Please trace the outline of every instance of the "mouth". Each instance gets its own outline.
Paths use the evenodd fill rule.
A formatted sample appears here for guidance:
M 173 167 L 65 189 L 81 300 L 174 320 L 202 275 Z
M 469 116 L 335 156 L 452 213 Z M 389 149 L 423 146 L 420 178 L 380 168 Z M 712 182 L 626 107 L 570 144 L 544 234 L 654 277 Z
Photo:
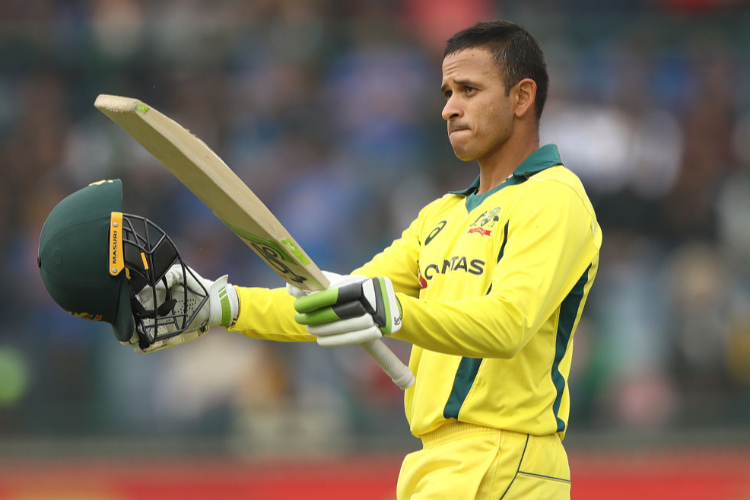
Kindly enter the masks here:
M 456 128 L 451 128 L 448 133 L 449 137 L 450 137 L 460 132 L 469 131 L 469 129 L 468 128 L 460 127 L 454 127 Z

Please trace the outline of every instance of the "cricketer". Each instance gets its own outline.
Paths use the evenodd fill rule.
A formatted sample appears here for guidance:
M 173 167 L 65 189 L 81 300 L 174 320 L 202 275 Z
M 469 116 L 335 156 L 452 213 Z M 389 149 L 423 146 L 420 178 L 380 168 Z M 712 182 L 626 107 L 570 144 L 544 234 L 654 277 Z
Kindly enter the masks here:
M 110 275 L 85 277 L 88 268 L 57 257 L 84 252 L 89 247 L 112 248 L 112 213 L 121 213 L 121 187 L 118 181 L 87 187 L 61 202 L 46 221 L 40 240 L 39 261 L 46 286 L 57 302 L 71 312 L 104 311 L 96 318 L 112 323 L 117 338 L 140 352 L 151 352 L 198 338 L 212 326 L 223 326 L 252 338 L 285 341 L 314 341 L 328 347 L 358 344 L 389 336 L 413 344 L 409 365 L 417 380 L 405 393 L 405 413 L 412 433 L 423 442 L 421 449 L 404 457 L 397 485 L 398 500 L 458 499 L 569 499 L 571 490 L 570 470 L 563 440 L 567 431 L 570 402 L 568 383 L 576 328 L 597 272 L 602 234 L 589 199 L 578 177 L 565 167 L 555 144 L 540 145 L 539 126 L 548 90 L 548 76 L 542 50 L 532 34 L 512 22 L 496 21 L 478 23 L 455 34 L 447 41 L 442 66 L 443 117 L 453 151 L 460 160 L 478 162 L 480 174 L 469 187 L 449 193 L 427 205 L 396 241 L 348 276 L 326 273 L 332 283 L 327 290 L 308 295 L 293 287 L 270 289 L 230 285 L 226 276 L 212 282 L 185 265 L 167 235 L 147 238 L 149 222 L 128 215 L 117 222 L 123 226 L 124 255 L 111 255 Z M 79 225 L 81 209 L 90 217 L 101 213 L 102 227 L 65 239 L 55 236 Z M 155 328 L 143 311 L 170 318 L 170 322 Z M 111 280 L 113 271 L 125 267 L 131 279 Z M 79 276 L 76 289 L 63 289 L 66 276 Z M 161 256 L 150 271 L 142 252 Z

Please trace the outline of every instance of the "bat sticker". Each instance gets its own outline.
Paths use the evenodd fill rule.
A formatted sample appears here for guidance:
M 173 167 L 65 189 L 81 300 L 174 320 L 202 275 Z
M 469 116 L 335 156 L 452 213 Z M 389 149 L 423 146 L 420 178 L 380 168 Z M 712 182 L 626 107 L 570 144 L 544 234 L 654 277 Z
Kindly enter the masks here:
M 284 261 L 283 255 L 278 252 L 278 245 L 269 245 L 251 240 L 251 245 L 258 255 L 262 257 L 270 266 L 274 268 L 280 273 L 285 275 L 294 282 L 299 284 L 303 283 L 308 279 L 294 273 Z
M 259 245 L 262 247 L 269 247 L 275 250 L 276 254 L 282 259 L 293 264 L 297 264 L 298 263 L 285 249 L 282 245 L 275 241 L 264 238 L 251 233 L 246 230 L 225 221 L 223 221 L 234 233 L 243 238 Z M 285 241 L 285 245 L 288 246 Z

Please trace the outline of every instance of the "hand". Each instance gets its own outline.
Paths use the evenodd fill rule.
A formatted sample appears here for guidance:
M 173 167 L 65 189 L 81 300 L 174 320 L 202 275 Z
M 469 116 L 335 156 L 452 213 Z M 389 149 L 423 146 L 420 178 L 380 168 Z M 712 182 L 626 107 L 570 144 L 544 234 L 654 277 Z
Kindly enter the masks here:
M 223 276 L 214 282 L 201 277 L 196 271 L 189 267 L 178 264 L 172 266 L 154 288 L 147 287 L 135 296 L 142 307 L 141 316 L 141 324 L 126 345 L 132 345 L 135 351 L 142 353 L 151 352 L 181 344 L 202 336 L 212 326 L 230 326 L 239 314 L 239 301 L 236 289 L 228 283 L 228 276 Z M 157 327 L 154 328 L 153 310 L 157 307 Z
M 343 275 L 323 270 L 321 272 L 329 282 L 329 288 L 333 288 L 335 283 L 339 286 L 346 283 L 363 281 L 368 278 L 362 276 L 348 275 Z M 292 296 L 296 298 L 303 297 L 315 292 L 309 292 L 287 282 L 286 287 L 287 292 Z
M 390 279 L 386 277 L 369 278 L 348 275 L 334 279 L 327 290 L 297 298 L 294 303 L 294 307 L 297 312 L 295 319 L 299 324 L 306 325 L 307 332 L 318 337 L 317 341 L 320 346 L 339 346 L 364 343 L 395 333 L 402 327 L 402 310 Z

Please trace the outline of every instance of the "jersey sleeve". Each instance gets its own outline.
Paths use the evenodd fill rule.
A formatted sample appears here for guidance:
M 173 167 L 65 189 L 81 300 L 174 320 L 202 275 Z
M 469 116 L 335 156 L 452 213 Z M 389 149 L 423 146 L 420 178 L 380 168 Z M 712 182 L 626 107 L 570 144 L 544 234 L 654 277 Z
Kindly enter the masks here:
M 285 288 L 270 289 L 262 288 L 250 288 L 236 286 L 239 298 L 240 309 L 237 321 L 228 330 L 238 332 L 248 337 L 259 339 L 286 342 L 294 342 L 315 341 L 316 337 L 307 333 L 305 327 L 297 323 L 294 319 L 295 312 L 293 306 L 295 298 L 288 294 Z
M 436 352 L 478 358 L 510 358 L 520 351 L 558 307 L 597 256 L 601 242 L 601 233 L 589 204 L 570 186 L 556 181 L 531 181 L 536 183 L 509 212 L 507 234 L 497 265 L 493 271 L 491 287 L 487 295 L 458 301 L 418 300 L 409 295 L 398 295 L 403 309 L 403 327 L 394 337 Z
M 411 297 L 419 297 L 419 285 L 418 278 L 419 274 L 418 263 L 420 245 L 419 236 L 419 230 L 425 209 L 418 216 L 402 234 L 400 238 L 394 241 L 391 245 L 375 256 L 372 260 L 355 270 L 350 274 L 371 277 L 385 276 L 391 279 L 396 291 Z
M 238 332 L 246 336 L 259 339 L 288 342 L 307 341 L 315 341 L 316 337 L 308 334 L 304 326 L 298 324 L 294 319 L 294 297 L 290 296 L 284 288 L 274 289 L 237 287 L 240 303 L 240 310 L 237 322 L 228 330 Z M 405 230 L 400 238 L 396 240 L 387 248 L 378 254 L 369 262 L 351 273 L 368 277 L 385 276 L 391 278 L 397 291 L 408 296 L 418 296 L 418 263 L 419 241 L 418 237 L 419 217 Z

